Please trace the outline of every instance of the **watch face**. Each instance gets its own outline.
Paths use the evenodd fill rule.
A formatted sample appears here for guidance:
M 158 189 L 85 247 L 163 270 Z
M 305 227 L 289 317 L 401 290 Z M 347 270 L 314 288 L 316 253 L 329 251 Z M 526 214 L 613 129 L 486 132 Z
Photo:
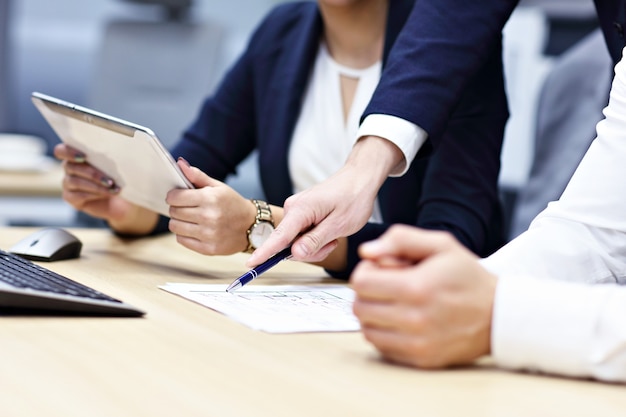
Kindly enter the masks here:
M 254 248 L 260 247 L 267 239 L 273 231 L 274 227 L 268 222 L 260 222 L 254 226 L 250 232 L 249 238 L 250 242 Z

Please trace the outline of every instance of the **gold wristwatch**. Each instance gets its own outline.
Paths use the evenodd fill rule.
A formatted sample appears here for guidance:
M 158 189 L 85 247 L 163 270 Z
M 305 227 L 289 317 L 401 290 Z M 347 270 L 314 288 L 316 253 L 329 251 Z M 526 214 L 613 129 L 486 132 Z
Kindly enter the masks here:
M 257 211 L 254 222 L 247 231 L 248 245 L 246 252 L 251 253 L 257 248 L 260 247 L 274 230 L 274 223 L 270 207 L 267 202 L 254 199 L 250 201 L 255 205 Z

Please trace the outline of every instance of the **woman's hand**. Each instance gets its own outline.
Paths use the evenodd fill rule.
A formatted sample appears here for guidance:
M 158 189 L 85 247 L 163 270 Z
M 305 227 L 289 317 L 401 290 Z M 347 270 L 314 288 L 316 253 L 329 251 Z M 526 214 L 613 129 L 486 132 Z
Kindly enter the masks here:
M 104 173 L 90 165 L 82 153 L 64 144 L 58 144 L 54 149 L 54 154 L 57 159 L 61 160 L 65 174 L 62 184 L 63 191 L 62 198 L 76 209 L 94 217 L 108 221 L 112 228 L 120 232 L 134 234 L 145 234 L 151 231 L 158 218 L 157 214 L 146 209 L 141 208 L 119 197 L 120 189 L 114 181 Z
M 284 219 L 261 247 L 257 248 L 245 264 L 251 267 L 260 264 L 279 251 L 292 244 L 293 260 L 316 262 L 321 261 L 334 251 L 338 244 L 337 238 L 349 236 L 361 229 L 371 215 L 378 191 L 390 172 L 404 161 L 404 156 L 398 147 L 391 142 L 381 138 L 371 136 L 361 139 L 355 144 L 345 165 L 333 175 L 324 181 L 287 199 L 284 205 Z
M 178 164 L 186 177 L 197 189 L 187 190 L 176 189 L 169 192 L 166 200 L 170 207 L 170 231 L 177 235 L 177 241 L 182 245 L 197 252 L 208 255 L 226 255 L 243 251 L 248 247 L 247 230 L 254 222 L 256 211 L 254 204 L 243 197 L 230 187 L 223 183 L 210 177 L 197 168 L 190 166 L 184 159 L 179 158 Z

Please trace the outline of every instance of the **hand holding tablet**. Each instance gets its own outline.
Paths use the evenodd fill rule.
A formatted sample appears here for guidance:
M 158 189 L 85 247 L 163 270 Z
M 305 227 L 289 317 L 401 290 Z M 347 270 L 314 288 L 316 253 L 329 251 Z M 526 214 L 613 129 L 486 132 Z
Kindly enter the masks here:
M 148 128 L 49 96 L 34 91 L 32 101 L 59 137 L 64 143 L 86 155 L 87 161 L 96 168 L 105 173 L 121 188 L 120 196 L 132 203 L 167 216 L 169 212 L 169 208 L 165 201 L 167 193 L 174 188 L 193 188 L 192 184 L 186 179 L 172 157 L 154 133 Z

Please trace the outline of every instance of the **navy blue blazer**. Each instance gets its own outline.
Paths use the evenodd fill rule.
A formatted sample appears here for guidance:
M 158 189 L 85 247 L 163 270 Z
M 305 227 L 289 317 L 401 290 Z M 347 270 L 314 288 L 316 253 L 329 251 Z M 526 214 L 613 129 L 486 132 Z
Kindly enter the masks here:
M 622 57 L 622 51 L 626 44 L 625 36 L 626 26 L 626 1 L 622 0 L 594 0 L 600 24 L 611 56 L 615 65 Z
M 489 57 L 494 44 L 500 42 L 502 29 L 519 0 L 472 1 L 464 0 L 417 1 L 410 16 L 391 53 L 377 89 L 363 116 L 370 114 L 388 114 L 397 116 L 417 124 L 429 133 L 429 139 L 420 154 L 427 154 L 431 148 L 442 143 L 441 136 L 462 92 L 476 73 Z M 613 60 L 616 64 L 621 57 L 626 27 L 626 0 L 594 0 L 603 32 Z
M 316 2 L 298 2 L 279 5 L 267 16 L 254 33 L 246 50 L 226 75 L 213 96 L 205 100 L 197 117 L 172 152 L 174 157 L 181 156 L 214 178 L 221 180 L 236 172 L 236 166 L 254 150 L 258 148 L 261 185 L 269 203 L 281 206 L 293 192 L 287 161 L 289 147 L 311 70 L 317 54 L 323 29 L 321 17 Z M 358 261 L 357 247 L 361 242 L 377 237 L 392 223 L 404 223 L 432 229 L 448 230 L 470 249 L 480 255 L 486 255 L 501 245 L 503 232 L 497 184 L 501 144 L 508 112 L 504 89 L 500 45 L 495 41 L 482 68 L 472 79 L 446 124 L 444 145 L 429 157 L 417 159 L 403 177 L 387 179 L 380 191 L 379 198 L 384 224 L 368 224 L 349 239 L 349 268 L 345 271 L 328 271 L 335 276 L 347 276 Z M 413 5 L 414 0 L 390 0 L 384 52 L 384 62 Z M 167 218 L 162 218 L 157 231 L 167 230 Z

